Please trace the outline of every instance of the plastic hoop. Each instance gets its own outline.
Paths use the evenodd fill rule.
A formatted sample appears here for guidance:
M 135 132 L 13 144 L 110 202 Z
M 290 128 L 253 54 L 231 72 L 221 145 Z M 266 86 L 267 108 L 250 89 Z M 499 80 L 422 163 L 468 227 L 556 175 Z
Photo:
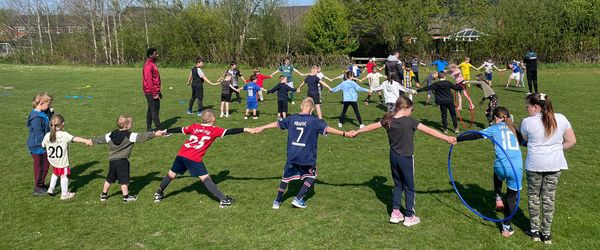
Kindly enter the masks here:
M 503 222 L 508 220 L 512 218 L 516 213 L 519 207 L 520 197 L 520 192 L 521 186 L 518 180 L 516 183 L 517 185 L 517 190 L 516 205 L 515 207 L 509 216 L 502 219 L 494 219 L 486 216 L 480 213 L 469 205 L 463 198 L 458 190 L 453 177 L 451 166 L 451 157 L 454 145 L 451 145 L 449 150 L 448 159 L 448 172 L 450 180 L 456 193 L 464 205 L 475 214 L 487 221 L 499 222 Z M 458 135 L 471 134 L 478 134 L 492 141 L 495 146 L 500 148 L 506 157 L 511 166 L 513 173 L 516 178 L 517 172 L 512 162 L 508 156 L 506 152 L 499 143 L 492 138 L 478 131 L 467 131 Z
M 466 129 L 467 128 L 471 128 L 474 123 L 475 120 L 474 109 L 470 109 L 470 119 L 468 127 L 462 118 L 460 110 L 456 107 L 457 105 L 457 100 L 456 93 L 454 93 L 455 110 L 462 127 Z

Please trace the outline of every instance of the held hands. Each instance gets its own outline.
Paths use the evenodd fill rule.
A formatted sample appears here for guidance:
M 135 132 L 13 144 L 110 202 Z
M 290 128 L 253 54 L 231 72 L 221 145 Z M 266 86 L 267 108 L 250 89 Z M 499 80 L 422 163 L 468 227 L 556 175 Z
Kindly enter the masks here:
M 154 132 L 154 135 L 157 137 L 162 137 L 166 135 L 167 134 L 167 130 L 166 129 L 164 130 L 158 130 Z
M 455 145 L 457 142 L 457 138 L 452 136 L 447 136 L 445 139 L 446 142 L 450 144 Z
M 263 128 L 261 127 L 257 127 L 259 128 L 245 128 L 244 130 L 249 133 L 253 134 L 257 134 L 261 132 L 262 132 Z
M 90 139 L 85 139 L 84 142 L 85 145 L 88 146 L 92 146 L 93 144 L 92 140 Z
M 345 133 L 345 137 L 353 138 L 357 136 L 359 133 L 357 131 L 353 130 Z

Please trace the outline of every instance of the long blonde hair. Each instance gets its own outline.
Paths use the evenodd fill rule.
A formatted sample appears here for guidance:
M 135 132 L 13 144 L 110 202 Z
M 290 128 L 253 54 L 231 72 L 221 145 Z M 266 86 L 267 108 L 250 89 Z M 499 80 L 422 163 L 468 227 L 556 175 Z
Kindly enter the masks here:
M 38 93 L 33 99 L 32 106 L 34 108 L 36 108 L 37 105 L 41 103 L 52 103 L 53 97 L 46 92 L 40 92 L 42 93 Z
M 56 132 L 59 130 L 61 130 L 64 123 L 64 118 L 63 116 L 59 114 L 54 114 L 56 115 L 53 115 L 50 121 L 50 127 L 51 125 L 50 134 L 50 142 L 55 142 L 56 140 Z M 58 127 L 62 127 L 61 128 L 58 128 Z

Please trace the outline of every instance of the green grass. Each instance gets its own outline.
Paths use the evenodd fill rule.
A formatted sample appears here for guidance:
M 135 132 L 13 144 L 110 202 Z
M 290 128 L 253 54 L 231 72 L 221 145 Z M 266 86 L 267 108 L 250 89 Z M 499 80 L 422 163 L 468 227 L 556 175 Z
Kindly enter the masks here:
M 423 223 L 411 228 L 387 223 L 393 183 L 389 169 L 389 148 L 385 132 L 381 130 L 352 139 L 330 136 L 319 138 L 319 178 L 304 210 L 290 208 L 291 197 L 301 184 L 294 183 L 281 210 L 275 211 L 270 208 L 285 160 L 285 132 L 270 130 L 258 135 L 247 134 L 218 139 L 205 157 L 207 168 L 222 191 L 236 198 L 237 203 L 231 208 L 221 209 L 197 180 L 188 176 L 174 180 L 166 191 L 167 196 L 161 204 L 152 203 L 152 196 L 186 137 L 182 135 L 154 139 L 136 146 L 131 158 L 132 192 L 141 198 L 136 202 L 123 205 L 117 185 L 111 187 L 109 201 L 101 203 L 98 198 L 107 172 L 107 145 L 89 147 L 77 143 L 70 147 L 73 167 L 70 188 L 78 194 L 72 201 L 63 202 L 56 197 L 32 197 L 32 161 L 25 144 L 27 133 L 25 122 L 31 107 L 31 99 L 37 92 L 46 91 L 54 95 L 54 109 L 66 117 L 66 132 L 85 137 L 97 136 L 114 129 L 117 116 L 122 113 L 131 114 L 135 120 L 134 131 L 144 131 L 146 103 L 141 90 L 141 68 L 0 65 L 0 86 L 14 86 L 12 90 L 0 89 L 0 108 L 3 136 L 0 148 L 2 153 L 0 223 L 0 248 L 39 249 L 75 248 L 112 249 L 119 248 L 286 248 L 485 249 L 544 248 L 540 242 L 532 242 L 523 232 L 528 229 L 528 214 L 524 192 L 515 221 L 515 235 L 509 239 L 502 238 L 495 224 L 479 219 L 461 204 L 449 183 L 446 168 L 447 144 L 419 132 L 416 136 L 415 162 L 417 199 L 416 210 Z M 599 184 L 597 120 L 600 115 L 596 103 L 600 69 L 558 69 L 539 71 L 541 90 L 553 98 L 555 109 L 569 118 L 578 137 L 578 144 L 566 153 L 570 169 L 562 174 L 558 191 L 553 229 L 554 248 L 600 249 L 600 231 L 597 208 Z M 488 141 L 461 143 L 455 149 L 455 176 L 469 202 L 487 215 L 501 217 L 492 211 L 492 168 L 493 150 Z M 190 89 L 185 84 L 189 70 L 160 68 L 165 96 L 161 104 L 161 119 L 177 127 L 199 121 L 197 117 L 185 115 Z M 217 124 L 226 128 L 261 125 L 276 120 L 276 96 L 271 95 L 259 106 L 260 120 L 242 120 L 244 105 L 232 104 L 233 118 L 217 120 Z M 509 77 L 507 72 L 494 74 L 494 83 L 502 105 L 510 109 L 519 123 L 525 116 L 523 89 L 505 89 L 500 85 Z M 426 95 L 418 95 L 414 117 L 435 127 L 440 121 L 438 107 L 421 105 Z M 324 95 L 323 113 L 327 122 L 335 126 L 341 107 L 341 93 Z M 374 104 L 365 107 L 361 102 L 360 109 L 366 123 L 375 122 L 384 112 Z M 206 86 L 204 104 L 218 109 L 219 87 Z M 477 124 L 484 123 L 484 108 L 481 104 L 475 111 Z M 351 110 L 344 130 L 356 129 L 357 125 Z M 222 69 L 210 69 L 205 73 L 214 81 Z M 67 95 L 93 96 L 93 99 L 65 99 Z M 473 100 L 479 100 L 482 91 L 473 90 Z M 297 112 L 299 105 L 290 105 L 290 111 Z M 339 70 L 324 72 L 334 77 Z M 266 86 L 271 87 L 276 81 L 268 80 Z M 250 74 L 249 68 L 242 68 L 243 73 Z

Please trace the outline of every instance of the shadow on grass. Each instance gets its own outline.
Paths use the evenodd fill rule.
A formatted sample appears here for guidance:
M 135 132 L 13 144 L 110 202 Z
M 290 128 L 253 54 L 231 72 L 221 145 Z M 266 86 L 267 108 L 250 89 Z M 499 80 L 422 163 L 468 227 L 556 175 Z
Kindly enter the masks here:
M 440 131 L 443 131 L 443 128 L 441 122 L 433 121 L 426 119 L 420 119 L 419 122 L 429 127 L 431 127 Z M 449 126 L 452 126 L 451 121 L 448 122 L 450 122 Z M 451 120 L 450 118 L 449 120 Z
M 132 194 L 137 194 L 143 189 L 147 186 L 153 181 L 161 181 L 163 177 L 159 176 L 156 176 L 160 174 L 161 173 L 157 171 L 155 171 L 142 176 L 138 176 L 132 177 L 129 186 L 129 192 Z
M 84 175 L 82 175 L 86 170 L 100 162 L 98 161 L 92 161 L 83 164 L 77 165 L 73 167 L 70 176 L 73 181 L 70 186 L 71 192 L 77 192 L 78 189 L 86 185 L 95 179 L 100 178 L 105 178 L 98 174 L 102 172 L 102 170 L 95 170 L 88 173 Z
M 461 183 L 454 181 L 461 195 L 467 204 L 480 213 L 485 216 L 494 219 L 500 219 L 504 218 L 503 213 L 501 216 L 494 210 L 495 204 L 495 192 L 492 190 L 487 190 L 476 184 L 468 184 L 464 186 Z M 529 230 L 529 221 L 523 212 L 522 208 L 520 206 L 512 219 L 512 224 L 524 231 Z M 478 216 L 475 215 L 465 207 L 456 209 L 456 207 L 442 201 L 438 198 L 441 203 L 470 219 L 484 225 L 489 225 L 486 223 L 481 221 Z M 501 223 L 495 223 L 499 231 L 502 229 Z M 505 204 L 508 201 L 504 200 Z
M 371 179 L 362 183 L 339 183 L 341 184 L 322 182 L 324 181 L 317 180 L 317 183 L 325 185 L 340 186 L 340 187 L 351 186 L 364 186 L 368 187 L 373 190 L 376 196 L 382 203 L 386 205 L 388 213 L 392 213 L 392 203 L 393 185 L 386 185 L 388 178 L 381 176 L 373 176 Z M 418 194 L 427 194 L 446 193 L 450 193 L 454 191 L 451 188 L 446 190 L 430 190 L 424 191 L 418 190 L 414 191 Z
M 160 127 L 163 129 L 169 128 L 174 125 L 177 121 L 177 120 L 181 118 L 181 116 L 177 116 L 170 118 L 162 122 L 161 123 Z
M 203 194 L 208 196 L 215 201 L 220 201 L 210 193 L 201 182 L 198 177 L 194 177 L 187 175 L 189 176 L 178 176 L 175 181 L 179 179 L 188 179 L 186 178 L 194 179 L 194 182 L 188 186 L 170 193 L 166 192 L 165 198 L 177 195 L 181 193 L 187 193 L 195 191 L 199 194 Z M 211 175 L 211 178 L 216 185 L 224 181 L 229 180 L 259 180 L 280 179 L 280 176 L 274 177 L 240 177 L 230 176 L 230 170 L 224 170 L 215 175 Z M 162 176 L 158 179 L 162 180 Z

